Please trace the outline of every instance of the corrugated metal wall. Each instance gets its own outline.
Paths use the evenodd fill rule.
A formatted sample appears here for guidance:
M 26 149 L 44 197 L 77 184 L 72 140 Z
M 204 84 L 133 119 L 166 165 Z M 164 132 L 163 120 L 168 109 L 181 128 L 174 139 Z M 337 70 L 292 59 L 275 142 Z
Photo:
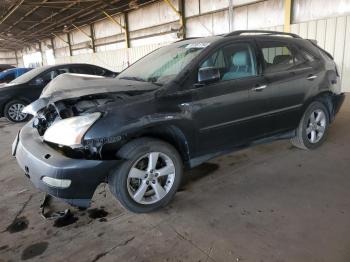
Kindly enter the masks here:
M 93 24 L 95 35 L 96 53 L 92 53 L 89 38 L 78 30 L 69 32 L 73 50 L 73 56 L 69 57 L 69 50 L 67 42 L 67 34 L 61 34 L 53 39 L 55 50 L 56 63 L 75 62 L 83 62 L 96 64 L 116 71 L 120 71 L 141 57 L 159 47 L 180 39 L 177 34 L 180 24 L 176 13 L 162 0 L 142 7 L 128 13 L 131 48 L 125 49 L 124 33 L 122 29 L 108 19 Z M 247 29 L 265 29 L 283 31 L 284 15 L 284 0 L 185 0 L 186 31 L 187 37 L 197 37 L 224 34 L 232 30 Z M 306 38 L 316 39 L 320 46 L 324 48 L 334 56 L 341 72 L 344 91 L 350 91 L 350 25 L 349 18 L 345 15 L 350 13 L 350 0 L 293 0 L 292 31 Z M 45 54 L 50 48 L 50 41 L 41 44 L 43 52 L 43 64 L 48 64 Z M 124 25 L 124 14 L 113 17 Z M 86 26 L 79 29 L 90 35 L 90 28 Z M 23 50 L 28 53 L 37 51 L 39 47 L 33 47 L 31 50 Z M 179 0 L 171 0 L 174 6 L 178 7 Z M 19 63 L 23 63 L 20 59 L 21 55 L 19 55 Z
M 342 85 L 343 91 L 350 92 L 350 16 L 344 16 L 342 17 L 338 17 L 318 20 L 295 24 L 291 25 L 291 31 L 300 35 L 301 37 L 311 39 L 316 39 L 319 45 L 333 55 L 336 62 L 338 66 L 342 79 Z
M 8 52 L 2 51 L 4 52 L 0 52 L 0 64 L 7 64 L 16 65 L 17 63 L 15 52 Z
M 80 54 L 72 56 L 68 56 L 60 57 L 56 58 L 56 64 L 65 63 L 86 63 L 95 64 L 118 72 L 122 70 L 132 63 L 136 61 L 147 54 L 156 49 L 167 44 L 168 43 L 161 43 L 159 44 L 146 45 L 138 47 L 134 47 L 127 49 L 126 48 L 110 51 L 106 51 L 94 53 L 90 53 Z

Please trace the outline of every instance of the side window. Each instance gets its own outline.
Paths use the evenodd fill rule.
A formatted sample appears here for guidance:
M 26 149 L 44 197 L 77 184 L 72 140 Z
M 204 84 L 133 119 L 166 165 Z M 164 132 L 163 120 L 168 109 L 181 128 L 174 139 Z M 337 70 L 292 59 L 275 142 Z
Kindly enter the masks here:
M 207 67 L 215 67 L 220 69 L 224 69 L 226 66 L 224 57 L 222 48 L 213 54 L 202 63 L 200 68 Z
M 44 84 L 46 85 L 47 84 L 53 79 L 57 76 L 58 76 L 58 72 L 56 70 L 52 70 L 48 72 L 41 76 L 42 79 Z
M 69 73 L 69 72 L 68 68 L 59 68 L 57 69 L 51 70 L 47 72 L 40 77 L 41 78 L 44 85 L 48 84 L 48 83 L 59 75 L 65 73 Z
M 106 72 L 105 71 L 104 69 L 97 67 L 92 68 L 91 66 L 91 69 L 94 69 L 94 73 L 93 74 L 100 76 L 104 76 Z
M 80 74 L 84 74 L 85 72 L 82 68 L 74 66 L 75 67 L 72 67 L 69 69 L 70 73 Z
M 296 66 L 301 64 L 305 62 L 305 60 L 301 54 L 284 42 L 273 41 L 269 42 L 264 42 L 260 43 L 262 53 L 264 58 L 265 66 L 265 73 L 271 73 L 283 71 L 292 69 Z
M 200 68 L 209 67 L 214 67 L 219 69 L 220 73 L 220 79 L 221 81 L 237 79 L 247 77 L 256 76 L 257 74 L 256 57 L 253 48 L 249 44 L 245 43 L 239 43 L 235 44 L 231 44 L 223 47 L 216 51 L 211 55 L 202 63 L 201 62 Z
M 70 70 L 71 73 L 84 74 L 92 74 L 92 72 L 89 67 L 83 66 L 73 66 L 75 67 L 71 67 Z
M 67 68 L 60 68 L 56 69 L 58 73 L 58 75 L 66 73 L 69 73 L 69 69 Z

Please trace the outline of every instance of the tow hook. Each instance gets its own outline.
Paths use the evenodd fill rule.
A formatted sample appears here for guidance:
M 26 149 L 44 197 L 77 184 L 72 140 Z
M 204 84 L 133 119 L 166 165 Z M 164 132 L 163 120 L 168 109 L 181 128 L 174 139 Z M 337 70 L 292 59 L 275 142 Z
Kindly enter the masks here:
M 60 211 L 54 212 L 50 214 L 49 213 L 45 213 L 45 208 L 50 206 L 50 204 L 52 197 L 51 195 L 45 194 L 44 200 L 40 206 L 41 211 L 41 215 L 44 219 L 49 220 L 58 219 L 62 219 L 67 218 L 71 216 L 71 212 L 70 209 L 65 209 L 64 211 Z

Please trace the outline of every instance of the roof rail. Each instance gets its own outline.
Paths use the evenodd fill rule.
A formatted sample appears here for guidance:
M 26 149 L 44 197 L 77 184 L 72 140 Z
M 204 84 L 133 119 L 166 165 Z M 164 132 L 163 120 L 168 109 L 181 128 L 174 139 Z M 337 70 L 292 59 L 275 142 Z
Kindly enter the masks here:
M 245 33 L 256 33 L 270 35 L 286 35 L 290 36 L 294 38 L 302 38 L 298 35 L 293 33 L 289 33 L 277 31 L 261 30 L 236 30 L 238 31 L 234 31 L 225 35 L 225 37 L 230 36 L 238 36 Z

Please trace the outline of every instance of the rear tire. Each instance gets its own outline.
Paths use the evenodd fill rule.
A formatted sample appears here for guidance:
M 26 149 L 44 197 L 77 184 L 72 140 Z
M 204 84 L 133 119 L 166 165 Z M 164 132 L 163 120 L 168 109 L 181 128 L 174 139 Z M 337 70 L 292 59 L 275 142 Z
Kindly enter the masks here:
M 7 119 L 11 122 L 16 123 L 27 121 L 29 118 L 28 114 L 23 113 L 21 112 L 26 105 L 28 104 L 21 100 L 12 100 L 5 105 L 4 110 L 4 114 Z
M 131 141 L 125 145 L 118 151 L 117 156 L 125 160 L 108 178 L 108 182 L 111 193 L 117 198 L 126 209 L 136 213 L 143 213 L 150 212 L 165 206 L 171 201 L 177 191 L 181 181 L 183 172 L 182 164 L 182 160 L 179 154 L 175 148 L 169 144 L 160 140 L 151 138 L 140 138 Z
M 301 149 L 314 149 L 318 147 L 323 143 L 326 138 L 328 132 L 329 122 L 329 113 L 325 105 L 320 102 L 316 101 L 311 103 L 304 113 L 304 114 L 296 130 L 296 136 L 291 139 L 291 143 L 295 146 Z

